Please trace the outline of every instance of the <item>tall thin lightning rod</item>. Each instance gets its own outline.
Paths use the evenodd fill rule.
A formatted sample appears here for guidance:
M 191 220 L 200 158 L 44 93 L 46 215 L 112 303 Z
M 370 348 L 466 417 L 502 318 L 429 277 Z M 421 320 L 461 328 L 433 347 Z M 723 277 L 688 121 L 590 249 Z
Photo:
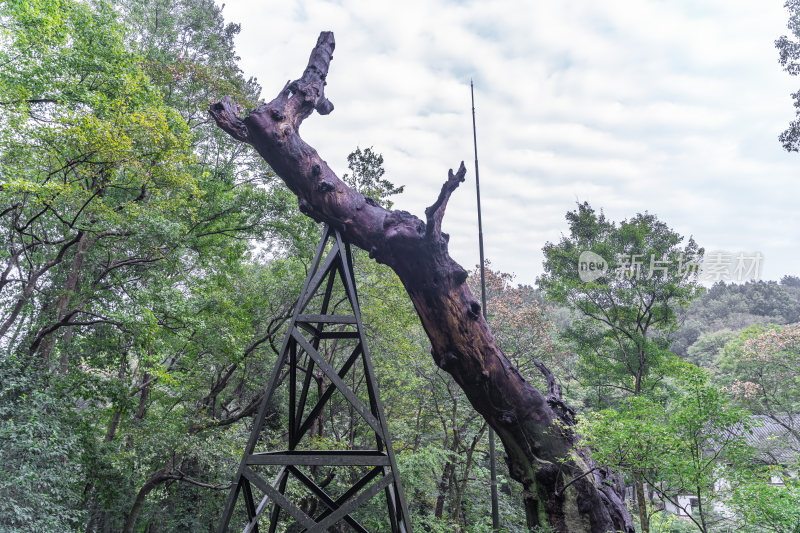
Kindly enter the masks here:
M 472 119 L 473 129 L 475 176 L 476 184 L 479 239 L 480 267 L 481 285 L 482 311 L 485 319 L 487 318 L 486 311 L 487 310 L 485 280 L 485 267 L 482 224 L 480 191 L 477 144 L 475 111 L 474 96 L 474 86 L 471 78 L 470 83 L 472 107 Z M 494 531 L 499 531 L 499 518 L 496 463 L 495 434 L 493 429 L 489 426 L 490 469 L 491 485 L 492 527 Z

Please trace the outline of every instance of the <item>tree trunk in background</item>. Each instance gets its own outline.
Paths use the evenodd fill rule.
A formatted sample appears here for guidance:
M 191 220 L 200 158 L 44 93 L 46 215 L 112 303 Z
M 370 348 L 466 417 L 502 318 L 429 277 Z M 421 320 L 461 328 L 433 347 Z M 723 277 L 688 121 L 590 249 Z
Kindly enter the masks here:
M 649 518 L 647 512 L 647 508 L 643 481 L 641 473 L 634 473 L 634 483 L 638 510 L 640 521 L 640 527 L 641 533 L 649 533 Z
M 69 303 L 76 293 L 85 255 L 91 243 L 89 232 L 82 232 L 74 256 L 70 264 L 64 286 L 57 300 L 54 322 L 60 322 L 64 317 Z M 50 364 L 50 356 L 56 341 L 57 330 L 48 334 L 41 342 L 38 347 L 39 355 L 44 361 L 45 368 Z M 58 368 L 60 373 L 64 373 L 69 369 L 68 352 L 65 346 L 61 354 Z M 69 344 L 72 334 L 70 326 L 66 331 L 67 338 L 65 344 Z
M 547 368 L 539 367 L 551 383 L 547 395 L 529 384 L 498 348 L 476 301 L 466 285 L 467 272 L 448 255 L 448 235 L 441 231 L 441 222 L 449 197 L 467 174 L 463 162 L 457 173 L 451 171 L 436 201 L 426 211 L 426 222 L 404 211 L 388 210 L 345 185 L 312 148 L 298 136 L 299 125 L 316 109 L 322 115 L 330 113 L 334 106 L 324 97 L 324 85 L 334 47 L 333 34 L 322 32 L 301 78 L 288 84 L 274 100 L 255 109 L 244 120 L 237 115 L 236 105 L 227 97 L 209 109 L 217 124 L 234 138 L 252 145 L 298 198 L 301 211 L 314 219 L 340 229 L 345 240 L 369 252 L 369 256 L 393 269 L 405 286 L 432 344 L 432 355 L 437 365 L 451 374 L 475 408 L 495 430 L 505 446 L 510 473 L 538 502 L 535 512 L 540 522 L 558 531 L 573 533 L 620 531 L 632 533 L 631 519 L 619 495 L 599 471 L 591 471 L 591 460 L 585 452 L 575 447 L 573 411 L 562 401 L 558 386 Z
M 161 483 L 170 479 L 169 474 L 173 467 L 171 460 L 168 464 L 161 469 L 153 473 L 150 477 L 140 489 L 137 494 L 131 509 L 126 518 L 123 528 L 122 533 L 133 533 L 137 517 L 148 494 Z
M 450 488 L 455 466 L 452 460 L 448 460 L 445 465 L 440 476 L 440 480 L 437 488 L 438 490 L 438 494 L 434 511 L 434 516 L 437 518 L 442 518 L 444 513 L 444 504 L 447 496 L 450 491 Z

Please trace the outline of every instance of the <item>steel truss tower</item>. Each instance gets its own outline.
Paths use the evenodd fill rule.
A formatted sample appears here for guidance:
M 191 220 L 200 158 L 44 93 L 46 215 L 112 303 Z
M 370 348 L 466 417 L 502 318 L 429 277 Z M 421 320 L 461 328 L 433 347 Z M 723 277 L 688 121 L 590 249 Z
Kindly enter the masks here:
M 355 285 L 350 246 L 343 241 L 339 231 L 325 225 L 314 259 L 297 302 L 268 386 L 261 402 L 217 530 L 221 533 L 242 527 L 244 533 L 259 533 L 259 520 L 269 515 L 262 523 L 263 530 L 274 533 L 280 525 L 288 531 L 319 533 L 331 530 L 369 533 L 357 514 L 360 509 L 375 524 L 376 504 L 369 500 L 384 491 L 387 514 L 384 525 L 372 526 L 376 532 L 411 533 L 412 529 L 387 425 L 366 341 Z M 355 444 L 352 449 L 341 449 L 320 437 L 322 420 L 334 426 L 337 412 L 341 421 L 346 419 L 349 438 L 336 440 Z M 288 404 L 288 414 L 281 429 L 266 431 L 265 425 L 276 416 L 275 406 Z M 344 416 L 332 407 L 336 401 L 345 406 Z M 329 492 L 335 484 L 339 494 Z

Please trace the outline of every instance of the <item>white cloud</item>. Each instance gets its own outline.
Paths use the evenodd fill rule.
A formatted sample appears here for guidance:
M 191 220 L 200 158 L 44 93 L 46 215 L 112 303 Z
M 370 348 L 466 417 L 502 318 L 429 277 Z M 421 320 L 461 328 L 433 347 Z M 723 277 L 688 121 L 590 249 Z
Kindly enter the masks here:
M 337 108 L 330 117 L 311 116 L 303 126 L 303 137 L 340 173 L 346 169 L 346 155 L 357 146 L 374 146 L 385 158 L 388 178 L 408 186 L 396 206 L 420 214 L 433 201 L 448 169 L 466 160 L 470 178 L 452 200 L 445 221 L 454 257 L 468 267 L 477 262 L 469 78 L 475 78 L 479 150 L 487 254 L 496 268 L 517 273 L 520 282 L 532 282 L 541 270 L 541 246 L 567 230 L 563 214 L 585 199 L 617 221 L 648 209 L 684 235 L 692 234 L 705 247 L 763 251 L 766 278 L 796 272 L 799 261 L 798 156 L 782 153 L 776 137 L 793 115 L 789 94 L 800 84 L 780 71 L 773 42 L 786 28 L 782 0 L 676 0 L 540 2 L 529 0 L 468 1 L 412 0 L 400 4 L 376 1 L 318 0 L 266 3 L 249 0 L 230 0 L 223 12 L 228 20 L 243 24 L 237 46 L 245 74 L 257 76 L 268 99 L 303 69 L 320 30 L 334 30 L 337 43 L 326 92 Z

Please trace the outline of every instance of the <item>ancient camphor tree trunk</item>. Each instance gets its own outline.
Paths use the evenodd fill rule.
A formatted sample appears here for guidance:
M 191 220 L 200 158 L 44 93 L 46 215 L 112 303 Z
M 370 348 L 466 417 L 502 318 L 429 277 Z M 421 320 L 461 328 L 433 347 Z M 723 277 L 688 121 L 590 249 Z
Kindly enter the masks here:
M 495 430 L 505 446 L 510 473 L 525 488 L 528 523 L 546 525 L 563 532 L 633 532 L 629 515 L 613 485 L 601 471 L 592 469 L 588 455 L 574 448 L 573 412 L 561 399 L 560 390 L 551 373 L 542 365 L 538 366 L 550 383 L 546 395 L 528 383 L 499 349 L 466 282 L 467 272 L 448 255 L 448 235 L 441 231 L 441 222 L 450 195 L 464 179 L 466 171 L 462 163 L 456 174 L 451 170 L 436 201 L 425 212 L 425 221 L 404 211 L 388 210 L 344 184 L 313 149 L 299 137 L 299 125 L 316 109 L 322 116 L 331 112 L 334 106 L 324 96 L 325 81 L 334 48 L 333 33 L 322 32 L 301 78 L 288 84 L 274 100 L 253 110 L 246 118 L 239 118 L 235 104 L 228 98 L 211 106 L 210 112 L 219 126 L 236 139 L 253 145 L 298 198 L 301 211 L 318 221 L 324 221 L 340 230 L 345 240 L 369 252 L 372 258 L 393 268 L 406 288 L 432 344 L 432 354 L 437 365 L 452 375 L 473 405 Z

